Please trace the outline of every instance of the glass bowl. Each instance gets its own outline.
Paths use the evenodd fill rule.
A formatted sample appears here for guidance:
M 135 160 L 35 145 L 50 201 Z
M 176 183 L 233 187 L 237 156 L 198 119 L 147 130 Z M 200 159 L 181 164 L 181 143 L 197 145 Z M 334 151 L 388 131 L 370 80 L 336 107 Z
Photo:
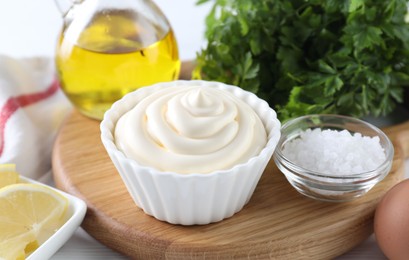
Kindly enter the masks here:
M 365 194 L 388 174 L 391 168 L 394 154 L 394 148 L 389 138 L 378 128 L 364 121 L 351 117 L 336 115 L 308 115 L 293 119 L 282 125 L 281 132 L 281 137 L 278 143 L 273 157 L 275 162 L 279 169 L 285 176 L 292 186 L 300 193 L 311 198 L 323 201 L 337 202 L 350 201 Z M 385 160 L 380 163 L 378 167 L 372 170 L 357 173 L 345 172 L 335 174 L 327 171 L 315 171 L 304 168 L 292 161 L 283 154 L 283 149 L 288 142 L 300 137 L 301 133 L 308 129 L 317 129 L 315 128 L 338 130 L 336 131 L 348 130 L 351 134 L 360 133 L 364 136 L 375 137 L 379 137 L 379 142 L 385 153 Z

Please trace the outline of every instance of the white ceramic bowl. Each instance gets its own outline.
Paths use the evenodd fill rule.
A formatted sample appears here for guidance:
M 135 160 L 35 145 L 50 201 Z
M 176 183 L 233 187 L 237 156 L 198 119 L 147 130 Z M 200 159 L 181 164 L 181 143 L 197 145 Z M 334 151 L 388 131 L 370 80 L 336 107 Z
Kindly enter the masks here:
M 242 209 L 245 204 L 249 201 L 262 174 L 274 151 L 280 137 L 280 129 L 281 125 L 277 118 L 276 113 L 265 101 L 260 99 L 255 95 L 240 88 L 216 82 L 198 81 L 172 81 L 174 82 L 161 83 L 140 89 L 126 95 L 112 106 L 105 114 L 100 126 L 102 142 L 137 206 L 143 209 L 145 213 L 168 223 L 185 225 L 206 224 L 222 220 L 231 216 Z M 187 174 L 160 171 L 154 168 L 140 165 L 137 161 L 127 158 L 116 146 L 114 140 L 114 132 L 116 123 L 121 116 L 135 106 L 140 99 L 162 88 L 181 85 L 190 86 L 207 86 L 230 92 L 251 106 L 261 119 L 268 136 L 268 142 L 259 154 L 245 163 L 239 164 L 227 170 L 222 170 L 204 174 L 193 173 Z

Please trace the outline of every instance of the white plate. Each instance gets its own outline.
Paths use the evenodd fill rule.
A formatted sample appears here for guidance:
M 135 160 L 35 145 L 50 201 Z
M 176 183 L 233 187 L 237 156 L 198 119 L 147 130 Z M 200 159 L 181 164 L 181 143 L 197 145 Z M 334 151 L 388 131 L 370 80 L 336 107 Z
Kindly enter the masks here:
M 73 234 L 82 222 L 85 216 L 86 210 L 86 205 L 84 201 L 69 194 L 42 183 L 33 180 L 22 176 L 20 176 L 20 181 L 24 183 L 33 183 L 49 187 L 58 192 L 68 199 L 69 201 L 68 209 L 65 216 L 66 222 L 50 237 L 43 243 L 33 252 L 26 258 L 29 260 L 41 260 L 48 259 L 58 251 L 67 241 Z

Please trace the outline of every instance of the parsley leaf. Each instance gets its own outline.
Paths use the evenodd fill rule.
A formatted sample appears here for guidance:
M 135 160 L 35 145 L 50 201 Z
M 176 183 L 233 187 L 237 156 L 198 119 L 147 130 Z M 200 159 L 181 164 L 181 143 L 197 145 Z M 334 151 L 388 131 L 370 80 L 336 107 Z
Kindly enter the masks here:
M 407 14 L 407 5 L 405 0 L 295 0 L 291 1 L 283 0 L 199 0 L 198 4 L 212 2 L 213 6 L 206 19 L 206 33 L 207 45 L 197 55 L 197 67 L 194 73 L 197 77 L 234 84 L 255 93 L 276 109 L 281 120 L 312 113 L 332 113 L 345 114 L 360 117 L 368 114 L 385 115 L 392 112 L 397 103 L 403 102 L 403 88 L 409 84 L 409 25 L 404 21 Z

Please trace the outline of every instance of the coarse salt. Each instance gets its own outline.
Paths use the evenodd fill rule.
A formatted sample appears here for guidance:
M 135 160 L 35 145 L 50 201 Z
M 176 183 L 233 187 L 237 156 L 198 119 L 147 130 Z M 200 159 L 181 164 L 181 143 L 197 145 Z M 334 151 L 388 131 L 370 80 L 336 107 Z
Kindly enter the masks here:
M 380 140 L 378 136 L 371 137 L 362 135 L 361 133 L 351 133 L 346 130 L 339 131 L 328 129 L 323 130 L 319 128 L 314 129 L 308 129 L 302 132 L 299 137 L 287 142 L 283 148 L 283 155 L 293 163 L 305 169 L 328 175 L 337 176 L 341 176 L 366 172 L 376 169 L 386 158 L 385 152 L 380 143 Z

